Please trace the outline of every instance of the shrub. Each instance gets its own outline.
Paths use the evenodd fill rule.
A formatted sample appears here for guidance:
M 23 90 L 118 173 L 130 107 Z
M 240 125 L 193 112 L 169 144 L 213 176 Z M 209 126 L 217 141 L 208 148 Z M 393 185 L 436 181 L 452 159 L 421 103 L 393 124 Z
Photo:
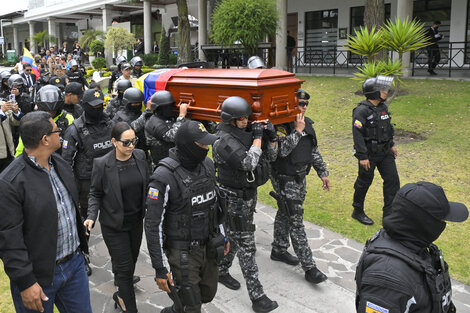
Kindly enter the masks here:
M 144 64 L 147 66 L 152 66 L 158 63 L 158 58 L 159 56 L 160 55 L 151 53 L 152 54 L 145 54 L 141 56 L 144 61 Z
M 162 29 L 160 41 L 159 45 L 160 49 L 158 60 L 158 64 L 169 64 L 169 57 L 170 49 L 169 40 L 167 36 L 166 35 L 166 31 L 164 27 L 162 27 Z
M 112 72 L 106 72 L 101 76 L 103 77 L 107 77 L 111 76 Z
M 94 53 L 95 54 L 102 51 L 104 49 L 104 45 L 102 41 L 98 40 L 93 40 L 90 44 L 90 51 Z
M 177 64 L 178 56 L 177 54 L 170 54 L 169 59 L 168 65 L 175 65 Z
M 106 67 L 106 59 L 102 57 L 96 57 L 92 62 L 92 64 L 94 68 L 99 70 Z
M 154 68 L 144 68 L 146 69 L 142 69 L 142 72 L 145 74 L 151 72 L 155 70 Z

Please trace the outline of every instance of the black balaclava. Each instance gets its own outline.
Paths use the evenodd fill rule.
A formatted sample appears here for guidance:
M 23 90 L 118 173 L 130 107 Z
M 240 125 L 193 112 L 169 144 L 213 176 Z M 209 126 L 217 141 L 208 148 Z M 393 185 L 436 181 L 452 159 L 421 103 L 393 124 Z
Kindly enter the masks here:
M 383 218 L 383 227 L 392 238 L 401 242 L 406 246 L 410 246 L 406 243 L 410 243 L 421 248 L 427 247 L 439 237 L 446 227 L 446 223 L 436 218 L 426 211 L 405 198 L 401 195 L 397 194 L 392 204 L 391 213 Z
M 156 114 L 164 119 L 170 119 L 175 117 L 175 112 L 173 111 L 174 107 L 173 105 L 168 105 L 164 106 L 161 106 L 157 107 L 156 112 Z
M 141 110 L 141 105 L 135 105 L 135 106 L 130 104 L 129 102 L 126 106 L 128 110 L 135 114 L 138 114 Z
M 118 91 L 117 98 L 121 100 L 123 99 L 123 96 L 124 92 L 122 91 Z
M 175 137 L 176 151 L 177 156 L 180 161 L 182 166 L 190 170 L 195 169 L 198 165 L 204 161 L 208 153 L 208 149 L 201 148 L 194 142 L 194 138 L 187 126 L 190 125 L 186 121 L 179 129 Z
M 94 124 L 98 123 L 102 120 L 103 116 L 103 104 L 101 104 L 97 107 L 94 107 L 87 103 L 83 103 L 82 106 L 84 110 L 85 114 L 87 120 Z

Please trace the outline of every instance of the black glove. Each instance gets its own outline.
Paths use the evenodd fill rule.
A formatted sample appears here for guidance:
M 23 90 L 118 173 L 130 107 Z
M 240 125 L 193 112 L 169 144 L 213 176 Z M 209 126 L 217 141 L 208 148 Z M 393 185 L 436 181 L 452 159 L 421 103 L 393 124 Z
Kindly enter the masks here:
M 273 124 L 269 121 L 268 120 L 265 130 L 266 134 L 269 138 L 270 141 L 273 142 L 277 141 L 277 133 L 275 128 Z
M 263 135 L 264 127 L 265 126 L 260 123 L 252 123 L 251 127 L 254 139 L 261 139 Z

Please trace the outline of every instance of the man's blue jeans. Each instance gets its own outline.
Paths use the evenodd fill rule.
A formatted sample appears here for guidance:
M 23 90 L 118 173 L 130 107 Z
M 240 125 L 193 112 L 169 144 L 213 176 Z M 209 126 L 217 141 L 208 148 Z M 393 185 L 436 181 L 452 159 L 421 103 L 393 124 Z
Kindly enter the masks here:
M 53 313 L 55 303 L 60 313 L 92 313 L 90 301 L 90 297 L 88 277 L 85 270 L 83 256 L 77 251 L 74 256 L 64 263 L 55 266 L 55 273 L 52 286 L 45 287 L 41 286 L 45 295 L 50 299 L 46 302 L 42 302 L 45 313 Z M 17 313 L 32 313 L 37 311 L 30 310 L 25 307 L 22 300 L 20 291 L 16 283 L 10 282 L 11 292 L 15 308 Z

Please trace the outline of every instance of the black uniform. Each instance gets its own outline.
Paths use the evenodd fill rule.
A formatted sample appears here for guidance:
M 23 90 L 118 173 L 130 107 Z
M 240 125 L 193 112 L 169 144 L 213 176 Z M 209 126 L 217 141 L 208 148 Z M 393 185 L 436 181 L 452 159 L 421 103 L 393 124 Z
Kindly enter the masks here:
M 142 69 L 137 70 L 137 69 L 134 68 L 132 71 L 131 75 L 137 78 L 141 77 L 144 73 L 143 73 Z
M 114 83 L 122 74 L 120 67 L 120 65 L 118 65 L 118 67 L 114 70 L 113 70 L 111 75 L 110 78 L 108 85 L 108 92 L 112 92 Z
M 392 206 L 392 212 L 383 219 L 383 227 L 367 242 L 356 270 L 356 304 L 357 312 L 422 313 L 445 313 L 456 312 L 452 300 L 451 280 L 449 275 L 448 266 L 437 246 L 433 244 L 446 227 L 445 220 L 461 222 L 468 218 L 468 211 L 464 204 L 448 201 L 441 187 L 427 182 L 419 182 L 405 185 L 398 192 Z
M 355 155 L 359 161 L 369 159 L 370 163 L 370 168 L 367 172 L 359 163 L 359 171 L 357 179 L 354 186 L 355 190 L 353 202 L 353 208 L 363 210 L 365 197 L 368 190 L 373 180 L 376 166 L 384 181 L 383 184 L 384 204 L 383 211 L 384 216 L 387 214 L 393 199 L 400 186 L 398 174 L 395 162 L 395 158 L 391 149 L 394 145 L 393 139 L 394 131 L 393 127 L 391 123 L 391 118 L 386 105 L 382 102 L 376 107 L 370 102 L 366 100 L 361 102 L 353 111 L 353 132 Z
M 68 70 L 66 74 L 69 80 L 69 84 L 71 82 L 75 82 L 79 83 L 83 86 L 89 87 L 87 86 L 89 86 L 87 81 L 86 80 L 82 71 L 78 68 L 74 71 L 71 68 L 69 71 Z
M 93 159 L 104 155 L 112 149 L 113 145 L 111 139 L 111 129 L 113 125 L 112 121 L 105 117 L 97 124 L 88 121 L 84 112 L 83 115 L 76 119 L 72 125 L 68 127 L 64 135 L 64 139 L 62 147 L 62 155 L 66 161 L 70 163 L 74 170 L 75 177 L 78 181 L 80 201 L 80 210 L 84 218 L 86 218 L 88 203 L 88 195 L 90 187 L 90 182 L 93 164 Z
M 78 104 L 64 104 L 64 105 L 63 109 L 67 112 L 71 114 L 74 118 L 74 119 L 78 119 L 83 113 L 84 112 L 82 107 Z
M 434 27 L 430 27 L 426 32 L 426 35 L 428 40 L 431 44 L 430 45 L 426 47 L 428 55 L 428 71 L 433 71 L 434 68 L 438 65 L 441 58 L 440 54 L 440 50 L 438 45 L 438 41 L 442 40 L 442 35 L 439 33 L 437 28 L 435 29 Z
M 124 107 L 123 100 L 123 94 L 119 92 L 118 96 L 109 101 L 109 102 L 104 110 L 104 112 L 108 115 L 110 119 L 113 119 L 117 111 Z
M 162 159 L 168 156 L 169 149 L 175 146 L 174 142 L 176 133 L 179 128 L 184 123 L 185 119 L 181 117 L 177 118 L 176 120 L 173 118 L 164 119 L 158 115 L 154 114 L 146 121 L 145 128 L 145 136 L 147 145 L 149 146 L 153 163 L 156 164 Z

